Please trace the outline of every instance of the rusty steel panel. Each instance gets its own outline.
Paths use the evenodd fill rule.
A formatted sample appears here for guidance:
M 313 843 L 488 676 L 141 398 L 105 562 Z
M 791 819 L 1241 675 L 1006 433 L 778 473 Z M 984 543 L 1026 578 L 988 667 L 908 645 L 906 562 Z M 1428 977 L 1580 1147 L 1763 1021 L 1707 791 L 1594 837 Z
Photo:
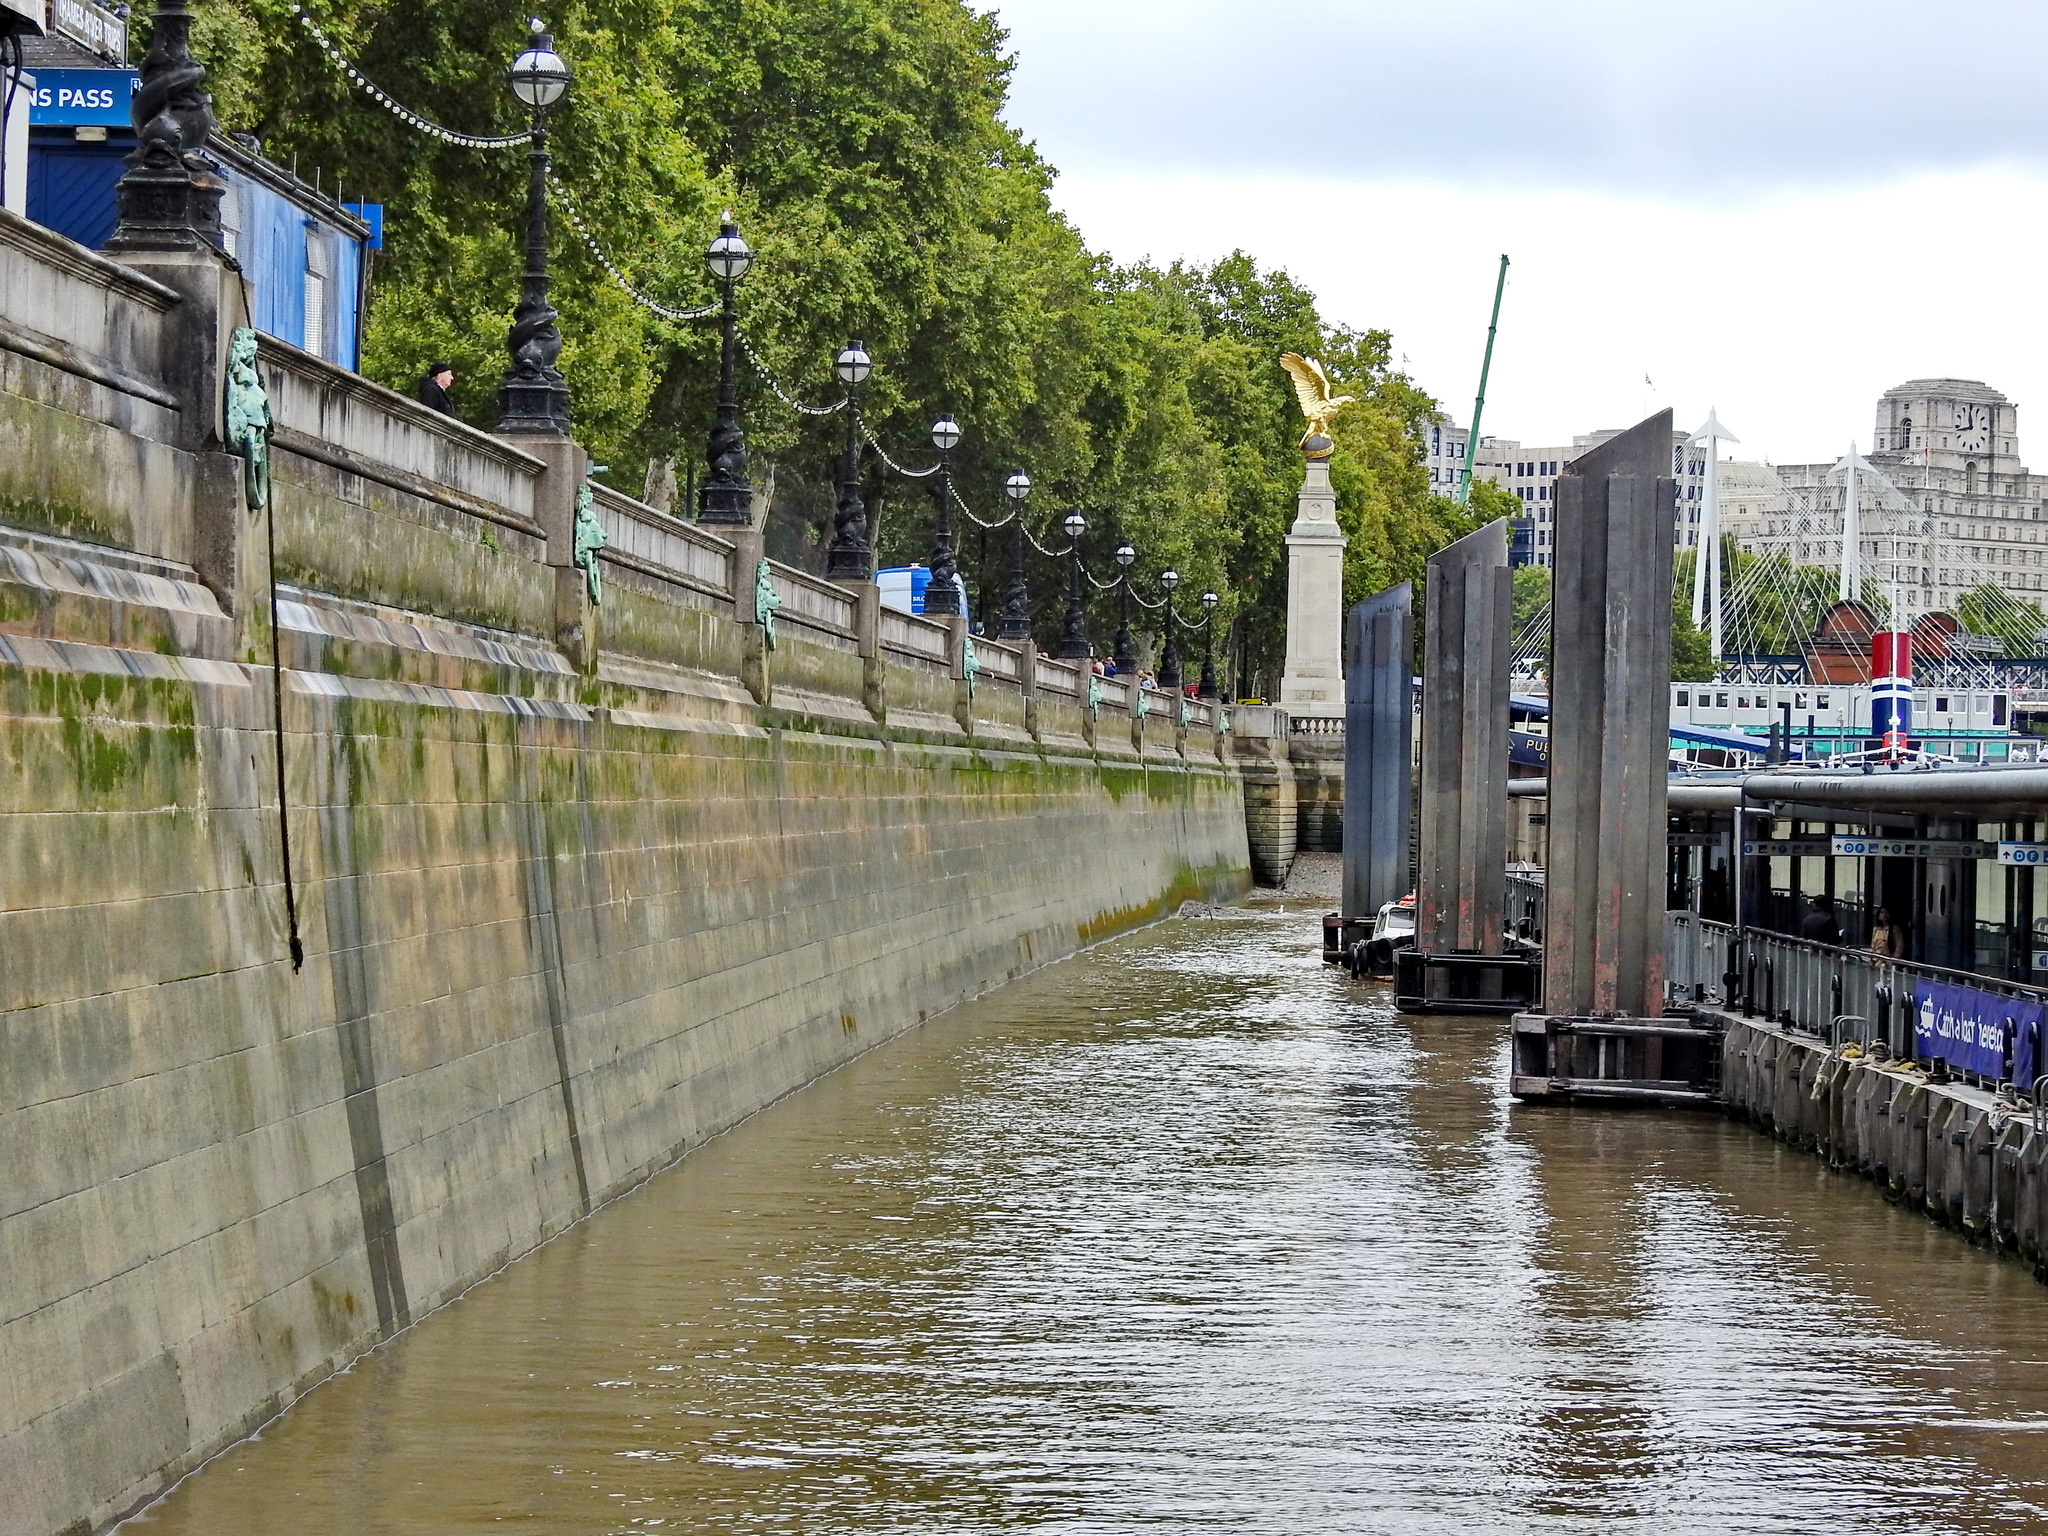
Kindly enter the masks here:
M 1674 481 L 1671 476 L 1672 419 L 1666 410 L 1567 464 L 1554 493 L 1554 561 L 1544 1007 L 1551 1014 L 1656 1017 L 1662 1002 Z
M 1413 743 L 1413 609 L 1411 584 L 1403 582 L 1354 606 L 1347 619 L 1342 915 L 1369 920 L 1383 905 L 1403 898 L 1409 889 Z
M 1500 519 L 1439 550 L 1427 563 L 1422 709 L 1420 868 L 1416 944 L 1420 954 L 1502 954 L 1504 947 L 1511 599 L 1507 523 Z

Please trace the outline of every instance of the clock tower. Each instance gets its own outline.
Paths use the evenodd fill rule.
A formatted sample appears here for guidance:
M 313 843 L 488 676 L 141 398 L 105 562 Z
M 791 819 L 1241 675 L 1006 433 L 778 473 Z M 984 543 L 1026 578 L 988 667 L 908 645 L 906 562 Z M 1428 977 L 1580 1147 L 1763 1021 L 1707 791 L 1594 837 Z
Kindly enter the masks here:
M 1994 473 L 2010 474 L 2016 466 L 2016 408 L 2002 393 L 1978 381 L 1955 379 L 1918 379 L 1887 391 L 1878 404 L 1873 451 L 1890 459 L 1978 475 L 1986 484 Z

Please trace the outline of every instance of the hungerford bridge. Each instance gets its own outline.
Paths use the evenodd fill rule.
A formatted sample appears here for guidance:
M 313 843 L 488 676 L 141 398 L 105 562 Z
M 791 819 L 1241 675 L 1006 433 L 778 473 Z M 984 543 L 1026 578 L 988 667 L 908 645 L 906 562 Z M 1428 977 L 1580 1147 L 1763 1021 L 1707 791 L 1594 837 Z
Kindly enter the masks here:
M 1695 760 L 1721 765 L 1746 760 L 1744 737 L 1755 738 L 1754 753 L 1814 759 L 1874 750 L 1885 733 L 1873 725 L 1881 704 L 1918 749 L 1964 761 L 2032 761 L 2035 746 L 2017 730 L 2026 716 L 2048 704 L 2048 644 L 2039 597 L 2019 587 L 2012 554 L 1970 539 L 1966 522 L 1938 514 L 1931 449 L 1900 456 L 1887 473 L 1852 447 L 1821 479 L 1821 496 L 1774 477 L 1780 509 L 1735 535 L 1727 530 L 1719 448 L 1733 437 L 1713 413 L 1674 455 L 1674 469 L 1697 468 L 1702 495 L 1696 552 L 1679 556 L 1678 595 L 1711 658 L 1707 676 L 1671 688 L 1673 744 Z M 1510 651 L 1516 693 L 1527 700 L 1547 694 L 1554 605 L 1546 601 L 1516 629 Z M 1909 637 L 1895 648 L 1877 638 L 1890 631 Z M 1958 594 L 1951 612 L 1935 606 L 1939 597 Z

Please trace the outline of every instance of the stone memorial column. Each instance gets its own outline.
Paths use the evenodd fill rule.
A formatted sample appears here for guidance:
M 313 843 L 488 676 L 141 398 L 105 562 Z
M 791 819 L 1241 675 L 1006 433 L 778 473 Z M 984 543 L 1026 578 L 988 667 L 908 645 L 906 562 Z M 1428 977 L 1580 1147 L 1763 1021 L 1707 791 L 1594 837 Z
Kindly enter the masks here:
M 1335 494 L 1329 483 L 1329 439 L 1314 435 L 1303 445 L 1306 456 L 1304 482 L 1298 498 L 1298 515 L 1287 536 L 1289 574 L 1286 650 L 1279 702 L 1290 717 L 1342 717 L 1345 710 L 1342 656 L 1343 558 L 1347 540 L 1337 524 Z

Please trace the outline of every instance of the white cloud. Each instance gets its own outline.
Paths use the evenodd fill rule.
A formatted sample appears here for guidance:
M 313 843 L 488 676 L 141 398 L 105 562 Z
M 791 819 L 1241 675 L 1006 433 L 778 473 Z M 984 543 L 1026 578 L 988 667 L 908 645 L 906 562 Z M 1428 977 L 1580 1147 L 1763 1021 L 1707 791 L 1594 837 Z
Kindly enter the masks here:
M 2019 164 L 2048 169 L 2048 7 L 2035 0 L 1976 0 L 1968 6 L 1927 5 L 1924 0 L 1723 0 L 1702 6 L 1627 0 L 1287 0 L 1255 6 L 1210 0 L 1003 0 L 998 11 L 1022 60 L 1013 97 L 1017 119 L 1067 168 L 1291 171 L 1379 181 L 1466 181 L 1666 192 L 1685 187 L 1738 198 L 1778 187 L 1887 179 L 1928 170 Z
M 2021 403 L 2022 451 L 2033 420 L 2048 469 L 2048 330 L 2035 297 L 2048 214 L 2048 3 L 2003 0 L 1948 7 L 1894 0 L 1725 0 L 1703 7 L 1620 0 L 1280 0 L 1258 7 L 1204 0 L 1002 0 L 1019 63 L 1010 117 L 1063 172 L 1054 193 L 1093 245 L 1124 259 L 1214 258 L 1238 247 L 1308 283 L 1333 321 L 1391 329 L 1415 376 L 1463 422 L 1469 416 L 1498 254 L 1513 258 L 1485 425 L 1534 445 L 1629 421 L 1668 403 L 1688 427 L 1717 405 L 1746 457 L 1836 458 L 1851 437 L 1868 444 L 1876 396 L 1893 384 L 1924 375 L 1982 378 Z
M 1058 182 L 1054 195 L 1094 245 L 1122 259 L 1209 259 L 1241 247 L 1265 265 L 1284 266 L 1317 293 L 1327 319 L 1391 330 L 1415 377 L 1462 422 L 1469 420 L 1498 254 L 1513 258 L 1485 416 L 1486 429 L 1530 443 L 1568 443 L 1573 433 L 1626 424 L 1666 404 L 1691 428 L 1714 406 L 1742 442 L 1735 455 L 1791 462 L 1838 457 L 1852 436 L 1868 447 L 1877 395 L 1909 377 L 1982 378 L 2021 403 L 2022 451 L 2033 421 L 2036 462 L 2048 467 L 2048 329 L 2036 297 L 2039 253 L 2048 243 L 2048 182 L 2011 172 L 1978 172 L 1714 209 L 1588 193 L 1523 194 L 1219 176 L 1082 176 Z

